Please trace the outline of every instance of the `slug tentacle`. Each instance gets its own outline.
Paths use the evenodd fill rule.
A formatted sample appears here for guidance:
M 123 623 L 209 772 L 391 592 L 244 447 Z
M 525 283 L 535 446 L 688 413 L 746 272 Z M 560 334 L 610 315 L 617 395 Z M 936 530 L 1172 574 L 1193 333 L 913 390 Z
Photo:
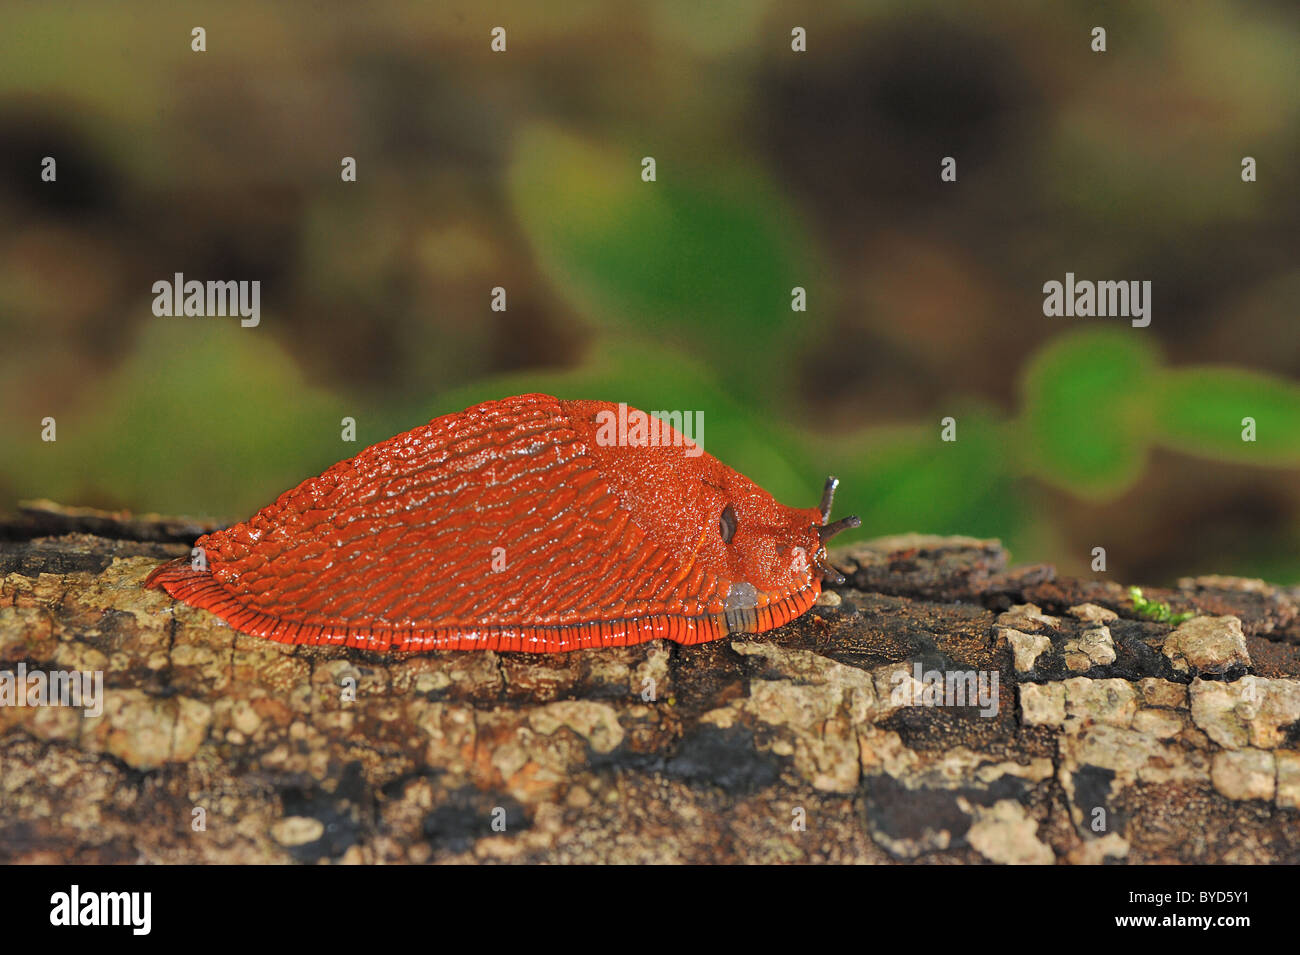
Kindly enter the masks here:
M 823 579 L 837 586 L 844 584 L 846 579 L 843 575 L 828 563 L 823 553 L 819 552 L 816 556 L 814 562 L 816 566 L 822 575 Z
M 822 524 L 813 528 L 817 534 L 820 546 L 815 556 L 814 562 L 824 579 L 837 586 L 845 584 L 845 576 L 828 563 L 825 548 L 826 542 L 838 534 L 846 530 L 859 527 L 862 523 L 857 515 L 846 516 L 832 523 L 829 522 L 835 492 L 839 484 L 839 479 L 833 476 L 827 476 L 819 509 L 822 517 Z
M 857 515 L 850 515 L 832 523 L 817 527 L 817 532 L 820 540 L 823 544 L 836 535 L 846 530 L 859 527 L 861 522 Z
M 839 479 L 834 476 L 828 476 L 825 483 L 819 509 L 822 517 L 822 524 L 825 525 L 829 520 L 832 509 L 834 496 L 839 484 Z

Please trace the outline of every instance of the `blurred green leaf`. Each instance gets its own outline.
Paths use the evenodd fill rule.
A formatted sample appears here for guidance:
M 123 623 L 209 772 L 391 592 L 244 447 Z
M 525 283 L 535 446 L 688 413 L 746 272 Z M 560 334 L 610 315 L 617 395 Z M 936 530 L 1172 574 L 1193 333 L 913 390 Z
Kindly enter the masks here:
M 1156 361 L 1154 350 L 1143 337 L 1116 329 L 1093 329 L 1067 335 L 1052 343 L 1030 361 L 1023 376 L 1020 461 L 1026 470 L 1081 495 L 1099 497 L 1117 494 L 1138 478 L 1143 469 L 1148 441 L 1149 380 Z
M 857 513 L 863 522 L 861 533 L 866 537 L 912 531 L 926 533 L 1001 536 L 1020 521 L 1023 507 L 1011 469 L 1014 464 L 1005 454 L 1006 427 L 983 407 L 972 406 L 956 410 L 957 440 L 950 442 L 941 441 L 939 421 L 922 427 L 875 429 L 855 437 L 841 436 L 827 444 L 827 454 L 842 482 L 835 513 Z
M 59 436 L 59 443 L 84 463 L 81 468 L 54 467 L 36 482 L 44 494 L 69 500 L 85 500 L 88 495 L 73 488 L 97 487 L 123 500 L 147 502 L 151 510 L 241 519 L 287 490 L 333 463 L 388 435 L 367 433 L 364 416 L 340 398 L 308 386 L 291 358 L 262 330 L 243 329 L 235 321 L 170 319 L 147 324 L 131 357 L 104 382 L 90 411 Z M 343 415 L 358 417 L 358 441 L 354 444 L 339 440 Z M 122 422 L 129 422 L 131 441 L 122 440 Z
M 1162 372 L 1154 389 L 1153 438 L 1164 446 L 1188 453 L 1258 464 L 1300 466 L 1300 386 L 1258 373 L 1227 367 L 1195 367 Z M 1255 419 L 1255 441 L 1243 441 L 1244 418 Z
M 765 404 L 786 390 L 779 386 L 787 373 L 788 352 L 808 323 L 828 311 L 805 251 L 813 246 L 775 190 L 754 172 L 743 168 L 701 170 L 677 161 L 669 153 L 658 154 L 657 182 L 642 182 L 640 156 L 594 146 L 549 127 L 531 126 L 519 135 L 509 179 L 511 196 L 521 222 L 553 284 L 600 327 L 634 330 L 683 349 L 727 377 L 728 389 Z M 791 289 L 797 285 L 810 289 L 809 312 L 791 311 Z

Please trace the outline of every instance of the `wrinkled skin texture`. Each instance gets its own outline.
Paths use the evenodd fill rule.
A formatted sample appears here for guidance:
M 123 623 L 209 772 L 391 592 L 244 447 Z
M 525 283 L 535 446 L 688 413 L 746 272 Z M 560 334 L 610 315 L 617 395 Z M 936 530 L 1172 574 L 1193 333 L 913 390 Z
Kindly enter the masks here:
M 779 626 L 808 609 L 821 591 L 819 509 L 782 506 L 758 486 L 665 427 L 656 446 L 618 444 L 617 404 L 527 395 L 482 404 L 380 442 L 291 490 L 245 522 L 198 539 L 209 568 L 195 571 L 187 561 L 162 565 L 146 583 L 213 612 L 243 632 L 291 643 L 337 644 L 377 650 L 494 649 L 549 652 L 666 638 L 694 644 L 739 631 L 759 632 Z M 728 542 L 720 521 L 730 504 L 735 530 Z

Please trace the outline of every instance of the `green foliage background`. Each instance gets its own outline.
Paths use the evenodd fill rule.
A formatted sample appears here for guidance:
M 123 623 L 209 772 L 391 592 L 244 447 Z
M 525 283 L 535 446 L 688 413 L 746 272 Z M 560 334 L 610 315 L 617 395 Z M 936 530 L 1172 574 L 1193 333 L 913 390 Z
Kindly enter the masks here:
M 828 471 L 843 479 L 840 508 L 862 516 L 864 535 L 917 531 L 1003 537 L 1017 556 L 1085 573 L 1092 547 L 1106 546 L 1115 576 L 1161 584 L 1180 574 L 1219 572 L 1300 581 L 1300 339 L 1295 324 L 1299 284 L 1297 8 L 1273 2 L 1104 4 L 756 3 L 395 4 L 321 11 L 313 5 L 201 4 L 186 8 L 129 2 L 7 6 L 0 36 L 0 200 L 0 505 L 28 497 L 237 519 L 359 447 L 477 401 L 530 390 L 705 412 L 705 447 L 788 502 L 811 506 Z M 263 324 L 153 317 L 150 284 L 179 270 L 191 278 L 262 279 Z M 1083 278 L 1153 280 L 1153 324 L 1043 317 L 1041 285 L 1069 271 Z M 59 159 L 58 184 L 37 181 L 44 155 Z M 957 156 L 958 183 L 939 182 L 939 159 Z M 791 26 L 808 28 L 809 52 L 790 52 Z M 508 53 L 489 51 L 490 28 L 508 28 Z M 340 157 L 357 157 L 359 181 L 339 181 Z M 1241 156 L 1257 157 L 1259 182 L 1241 183 Z M 358 445 L 339 441 L 342 417 L 358 419 Z M 508 312 L 489 310 L 490 288 L 508 289 Z M 1109 51 L 1092 53 L 1089 32 L 1107 26 Z M 808 312 L 790 310 L 791 287 L 808 289 Z M 190 51 L 190 29 L 205 26 L 209 51 Z M 39 440 L 44 416 L 57 418 L 58 442 Z M 644 155 L 656 157 L 658 181 L 640 181 Z M 957 442 L 938 440 L 945 416 L 957 419 Z M 1244 417 L 1256 420 L 1257 441 L 1241 441 Z

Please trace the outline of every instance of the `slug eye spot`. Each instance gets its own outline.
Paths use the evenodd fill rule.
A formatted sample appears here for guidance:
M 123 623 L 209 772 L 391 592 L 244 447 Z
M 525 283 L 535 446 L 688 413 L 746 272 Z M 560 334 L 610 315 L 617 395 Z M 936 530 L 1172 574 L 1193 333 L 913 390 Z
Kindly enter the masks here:
M 737 518 L 734 509 L 729 503 L 723 510 L 719 523 L 719 528 L 722 539 L 725 543 L 729 544 L 734 536 L 737 528 Z

